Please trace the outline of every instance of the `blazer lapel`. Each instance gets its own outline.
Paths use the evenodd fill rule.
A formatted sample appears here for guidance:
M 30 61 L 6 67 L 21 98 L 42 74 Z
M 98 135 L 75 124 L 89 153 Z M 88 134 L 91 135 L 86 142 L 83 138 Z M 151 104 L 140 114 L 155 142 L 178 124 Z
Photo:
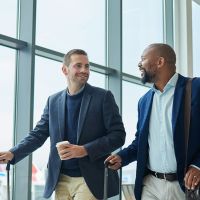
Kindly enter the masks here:
M 183 100 L 186 81 L 187 79 L 179 74 L 179 76 L 176 86 L 174 94 L 173 106 L 172 113 L 172 127 L 173 133 L 175 132 L 175 128 L 179 112 L 180 108 L 180 106 Z
M 88 83 L 85 87 L 85 89 L 82 100 L 80 109 L 78 122 L 77 135 L 77 145 L 81 134 L 81 133 L 83 126 L 86 116 L 86 115 L 88 108 L 91 98 L 91 94 L 88 91 L 89 84 L 88 86 Z
M 64 138 L 65 131 L 66 117 L 65 118 L 66 113 L 65 110 L 66 112 L 66 92 L 65 89 L 62 93 L 58 102 L 58 120 L 60 136 L 60 140 L 61 142 Z
M 138 159 L 142 161 L 138 163 L 145 163 L 146 158 L 145 154 L 146 156 L 148 142 L 149 126 L 150 117 L 151 113 L 153 100 L 154 92 L 155 91 L 151 90 L 145 100 L 141 106 L 140 115 L 142 116 L 138 119 L 143 121 L 141 121 L 140 132 L 140 143 L 138 151 L 141 151 L 143 156 Z M 139 166 L 142 167 L 144 166 Z
M 140 114 L 144 116 L 139 119 L 143 119 L 142 124 L 141 122 L 141 126 L 143 130 L 147 128 L 148 128 L 148 124 L 149 124 L 150 117 L 152 106 L 153 99 L 154 93 L 154 92 L 152 89 L 149 94 L 146 98 L 145 105 L 145 107 L 142 107 L 141 113 Z

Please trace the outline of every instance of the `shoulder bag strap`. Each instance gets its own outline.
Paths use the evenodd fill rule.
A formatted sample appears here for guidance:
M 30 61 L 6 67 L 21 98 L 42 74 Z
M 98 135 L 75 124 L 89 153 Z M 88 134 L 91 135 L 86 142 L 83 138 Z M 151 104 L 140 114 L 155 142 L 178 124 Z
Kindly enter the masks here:
M 185 174 L 187 170 L 187 160 L 188 144 L 189 136 L 190 122 L 191 106 L 191 97 L 192 91 L 191 93 L 192 83 L 192 78 L 189 78 L 186 85 L 185 96 L 184 113 L 184 128 L 185 132 L 184 130 L 185 136 Z

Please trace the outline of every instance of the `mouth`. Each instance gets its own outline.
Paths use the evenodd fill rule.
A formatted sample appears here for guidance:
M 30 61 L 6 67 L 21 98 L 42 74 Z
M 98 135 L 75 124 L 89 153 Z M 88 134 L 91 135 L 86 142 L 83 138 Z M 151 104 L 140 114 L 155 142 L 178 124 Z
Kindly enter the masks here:
M 82 79 L 87 79 L 88 77 L 88 75 L 79 75 L 78 77 Z

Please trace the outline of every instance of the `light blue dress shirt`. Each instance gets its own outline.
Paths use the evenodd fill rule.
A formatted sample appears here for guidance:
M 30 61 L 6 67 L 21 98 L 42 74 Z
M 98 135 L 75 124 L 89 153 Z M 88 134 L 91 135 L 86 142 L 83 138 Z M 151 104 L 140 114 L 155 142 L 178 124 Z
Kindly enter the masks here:
M 149 143 L 149 153 L 148 168 L 153 171 L 164 173 L 169 173 L 177 171 L 177 165 L 175 155 L 173 138 L 172 123 L 172 111 L 174 95 L 175 87 L 178 79 L 178 75 L 179 74 L 175 73 L 165 86 L 163 92 L 162 92 L 154 87 L 152 88 L 155 92 L 153 99 L 153 101 L 150 119 L 148 143 Z

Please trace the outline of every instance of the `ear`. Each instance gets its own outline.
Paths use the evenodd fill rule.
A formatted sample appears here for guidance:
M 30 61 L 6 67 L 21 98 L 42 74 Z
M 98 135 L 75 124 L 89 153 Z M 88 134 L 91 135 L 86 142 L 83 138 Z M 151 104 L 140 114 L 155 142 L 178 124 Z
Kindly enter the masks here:
M 165 58 L 163 57 L 159 57 L 158 62 L 157 60 L 158 64 L 157 62 L 159 68 L 163 66 L 165 63 Z
M 62 68 L 63 73 L 66 75 L 68 75 L 68 67 L 65 65 L 63 65 Z

